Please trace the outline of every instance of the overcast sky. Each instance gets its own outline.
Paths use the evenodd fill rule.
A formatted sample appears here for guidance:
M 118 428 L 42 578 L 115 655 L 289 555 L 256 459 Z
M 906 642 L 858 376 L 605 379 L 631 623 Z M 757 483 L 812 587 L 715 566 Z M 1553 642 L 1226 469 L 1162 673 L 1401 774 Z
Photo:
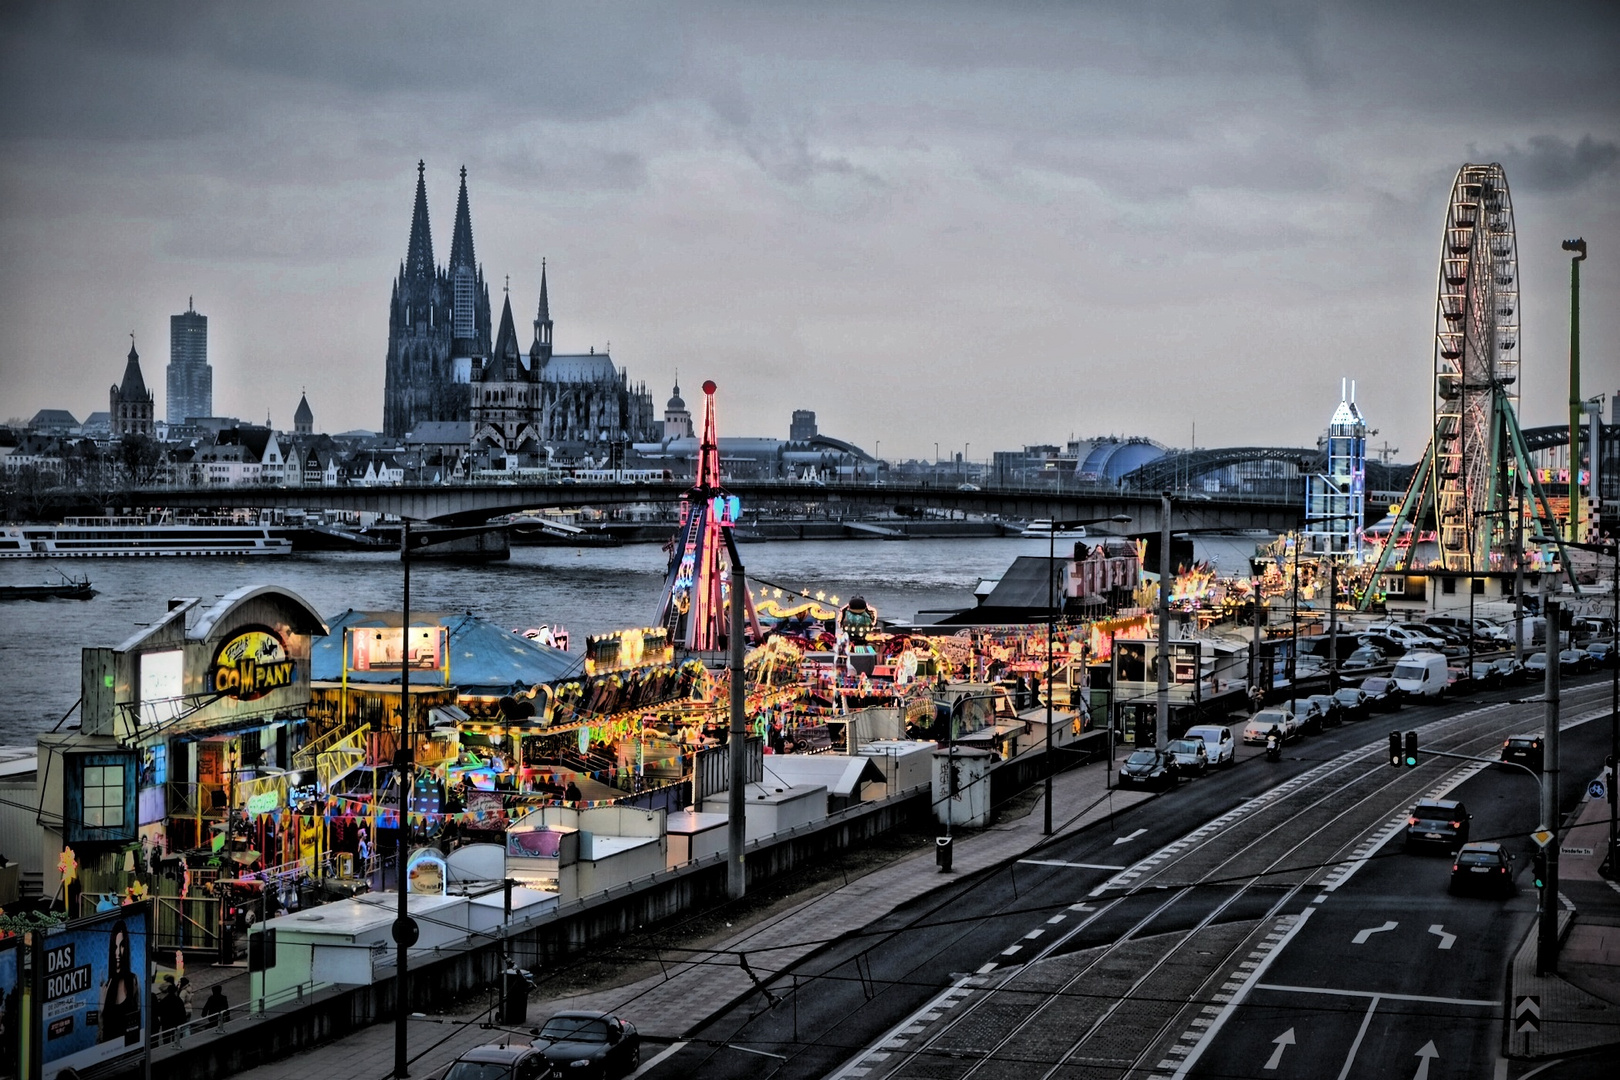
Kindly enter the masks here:
M 436 255 L 447 259 L 459 166 L 468 167 L 475 240 L 498 314 L 507 275 L 525 348 L 544 256 L 559 351 L 605 348 L 663 403 L 677 369 L 690 403 L 703 378 L 719 382 L 722 432 L 785 437 L 793 408 L 815 409 L 822 428 L 893 457 L 994 449 L 1109 433 L 1204 445 L 1314 442 L 1348 376 L 1377 435 L 1410 461 L 1422 451 L 1430 421 L 1434 291 L 1445 200 L 1461 163 L 1501 160 L 1512 188 L 1522 269 L 1524 424 L 1557 423 L 1567 401 L 1568 235 L 1585 235 L 1583 346 L 1588 394 L 1620 388 L 1615 346 L 1620 326 L 1620 6 L 1612 3 L 849 3 L 489 4 L 410 1 L 321 3 L 6 3 L 0 7 L 0 418 L 105 409 L 133 331 L 162 417 L 169 320 L 192 296 L 209 321 L 216 412 L 286 427 L 304 386 L 321 429 L 380 428 L 390 285 L 406 249 L 417 160 L 425 158 Z

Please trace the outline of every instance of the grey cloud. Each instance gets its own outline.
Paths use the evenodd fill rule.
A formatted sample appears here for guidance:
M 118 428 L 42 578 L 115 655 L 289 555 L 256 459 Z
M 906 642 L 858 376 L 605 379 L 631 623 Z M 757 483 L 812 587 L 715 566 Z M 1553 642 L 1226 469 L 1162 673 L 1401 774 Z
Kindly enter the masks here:
M 1531 136 L 1523 149 L 1511 144 L 1499 153 L 1486 157 L 1502 162 L 1511 184 L 1522 190 L 1561 194 L 1574 191 L 1599 178 L 1613 177 L 1620 159 L 1620 145 L 1613 141 L 1598 141 L 1588 133 L 1573 143 L 1552 135 Z

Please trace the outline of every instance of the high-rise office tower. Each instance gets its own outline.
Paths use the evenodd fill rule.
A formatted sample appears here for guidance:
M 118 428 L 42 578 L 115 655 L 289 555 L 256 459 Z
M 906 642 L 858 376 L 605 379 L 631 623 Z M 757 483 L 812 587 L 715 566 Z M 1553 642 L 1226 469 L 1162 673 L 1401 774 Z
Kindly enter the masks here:
M 167 369 L 166 418 L 170 425 L 183 424 L 189 418 L 212 416 L 212 371 L 208 361 L 207 336 L 207 317 L 194 311 L 194 302 L 188 297 L 188 312 L 171 316 L 171 359 Z

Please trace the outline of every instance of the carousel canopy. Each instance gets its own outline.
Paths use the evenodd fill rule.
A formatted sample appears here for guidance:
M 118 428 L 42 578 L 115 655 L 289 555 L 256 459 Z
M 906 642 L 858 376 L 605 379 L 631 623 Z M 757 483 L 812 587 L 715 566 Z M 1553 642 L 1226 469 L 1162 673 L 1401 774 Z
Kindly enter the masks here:
M 539 684 L 548 684 L 583 675 L 585 659 L 536 642 L 469 613 L 412 612 L 412 627 L 446 627 L 449 682 L 465 695 L 501 696 Z M 400 612 L 364 612 L 351 609 L 330 620 L 330 635 L 313 642 L 310 674 L 315 681 L 338 681 L 343 678 L 344 642 L 349 629 L 399 627 Z M 398 684 L 400 671 L 393 669 L 348 672 L 350 683 Z M 433 672 L 413 670 L 412 683 L 427 686 L 436 682 Z

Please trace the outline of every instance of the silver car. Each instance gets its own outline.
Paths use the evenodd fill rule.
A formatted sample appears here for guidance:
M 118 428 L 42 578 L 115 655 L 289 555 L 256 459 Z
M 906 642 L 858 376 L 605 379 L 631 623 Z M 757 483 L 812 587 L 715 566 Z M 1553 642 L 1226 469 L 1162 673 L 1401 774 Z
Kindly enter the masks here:
M 1215 766 L 1229 765 L 1235 763 L 1235 749 L 1236 743 L 1228 727 L 1213 725 L 1200 725 L 1188 729 L 1185 737 L 1201 739 L 1205 744 L 1208 761 Z
M 1194 775 L 1201 776 L 1207 773 L 1209 765 L 1209 758 L 1204 740 L 1197 737 L 1185 737 L 1170 741 L 1168 750 L 1177 763 L 1178 769 L 1183 775 Z

